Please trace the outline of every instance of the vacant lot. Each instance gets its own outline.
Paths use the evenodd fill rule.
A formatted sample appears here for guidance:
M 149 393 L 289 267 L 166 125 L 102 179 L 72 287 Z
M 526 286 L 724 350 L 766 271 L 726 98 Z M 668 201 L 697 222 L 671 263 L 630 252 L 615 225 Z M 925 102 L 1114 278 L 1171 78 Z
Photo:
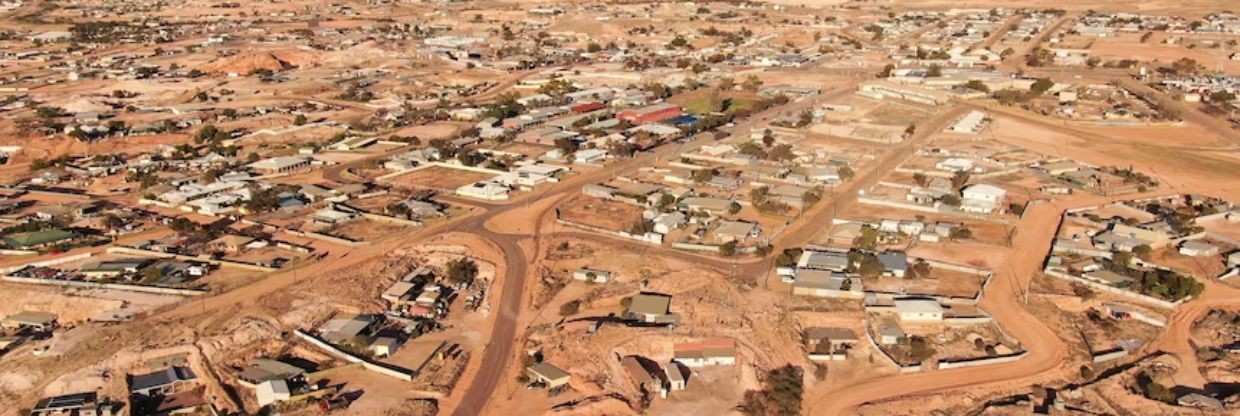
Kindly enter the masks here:
M 866 115 L 873 123 L 877 124 L 893 126 L 907 126 L 918 122 L 927 118 L 930 114 L 929 112 L 915 107 L 904 105 L 887 103 L 877 108 Z
M 703 114 L 715 112 L 712 103 L 713 90 L 704 89 L 672 98 L 670 102 L 682 106 L 685 112 L 695 114 Z M 754 105 L 760 98 L 753 94 L 732 92 L 719 92 L 718 97 L 725 112 L 734 113 L 740 111 L 752 109 Z
M 566 201 L 560 208 L 560 215 L 563 220 L 618 231 L 627 230 L 630 226 L 641 219 L 641 208 L 628 204 L 600 199 L 583 195 L 578 195 Z
M 357 241 L 368 241 L 398 233 L 408 228 L 399 225 L 395 225 L 377 221 L 363 219 L 352 221 L 332 228 L 327 233 L 331 235 L 338 236 Z
M 413 189 L 432 189 L 444 191 L 453 191 L 457 188 L 468 184 L 487 179 L 494 176 L 490 174 L 437 166 L 427 168 L 414 171 L 389 179 L 389 183 L 397 187 Z

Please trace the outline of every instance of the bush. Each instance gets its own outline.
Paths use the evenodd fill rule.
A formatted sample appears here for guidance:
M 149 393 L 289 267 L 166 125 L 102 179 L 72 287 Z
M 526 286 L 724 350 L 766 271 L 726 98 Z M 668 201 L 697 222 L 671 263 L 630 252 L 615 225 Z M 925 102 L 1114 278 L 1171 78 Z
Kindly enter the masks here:
M 1082 365 L 1080 368 L 1080 377 L 1083 379 L 1089 380 L 1094 378 L 1095 374 L 1093 369 L 1087 365 Z
M 580 300 L 572 300 L 561 305 L 559 310 L 560 316 L 569 316 L 577 314 L 580 310 L 581 302 Z
M 750 390 L 745 393 L 743 400 L 736 408 L 742 414 L 754 416 L 785 416 L 800 415 L 803 391 L 803 369 L 789 364 L 772 370 L 767 373 L 762 390 Z
M 478 271 L 477 264 L 472 260 L 465 257 L 450 261 L 447 265 L 447 276 L 449 280 L 456 283 L 468 285 L 472 284 L 477 275 Z
M 1138 383 L 1145 397 L 1150 399 L 1167 403 L 1172 403 L 1175 399 L 1175 395 L 1170 389 L 1155 381 L 1147 374 L 1143 372 L 1138 377 Z

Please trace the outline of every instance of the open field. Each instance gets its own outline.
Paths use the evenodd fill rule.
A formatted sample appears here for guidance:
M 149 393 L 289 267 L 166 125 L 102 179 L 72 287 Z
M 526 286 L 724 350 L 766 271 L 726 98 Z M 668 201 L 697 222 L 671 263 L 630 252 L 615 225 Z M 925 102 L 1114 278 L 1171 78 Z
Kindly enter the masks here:
M 429 189 L 450 192 L 462 186 L 490 178 L 494 175 L 490 174 L 436 166 L 432 166 L 403 174 L 395 177 L 389 178 L 388 182 L 397 187 L 411 189 Z

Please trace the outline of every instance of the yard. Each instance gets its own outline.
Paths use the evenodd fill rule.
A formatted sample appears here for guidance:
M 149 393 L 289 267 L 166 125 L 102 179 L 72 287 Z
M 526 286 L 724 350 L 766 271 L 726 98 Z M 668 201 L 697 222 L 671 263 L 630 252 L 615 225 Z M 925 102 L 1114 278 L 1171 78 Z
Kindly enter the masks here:
M 626 231 L 635 223 L 641 220 L 641 208 L 630 204 L 612 201 L 581 195 L 577 195 L 564 202 L 560 208 L 560 218 L 566 221 L 583 224 L 615 231 Z
M 706 114 L 714 112 L 711 91 L 707 90 L 700 90 L 669 99 L 674 104 L 681 105 L 686 113 L 697 114 Z M 761 99 L 754 94 L 733 92 L 720 92 L 718 98 L 722 101 L 723 111 L 729 113 L 734 113 L 751 109 Z
M 490 178 L 495 176 L 491 174 L 439 166 L 433 166 L 416 170 L 388 179 L 389 183 L 398 188 L 417 189 L 432 189 L 442 191 L 453 192 L 459 187 Z

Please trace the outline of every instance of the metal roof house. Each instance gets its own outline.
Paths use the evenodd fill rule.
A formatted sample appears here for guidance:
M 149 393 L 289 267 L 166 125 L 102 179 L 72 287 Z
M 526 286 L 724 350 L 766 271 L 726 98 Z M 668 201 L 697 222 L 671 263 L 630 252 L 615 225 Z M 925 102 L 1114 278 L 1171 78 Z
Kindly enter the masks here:
M 162 370 L 150 373 L 129 376 L 130 393 L 146 396 L 163 395 L 176 391 L 180 385 L 193 382 L 197 377 L 190 368 L 173 366 Z

